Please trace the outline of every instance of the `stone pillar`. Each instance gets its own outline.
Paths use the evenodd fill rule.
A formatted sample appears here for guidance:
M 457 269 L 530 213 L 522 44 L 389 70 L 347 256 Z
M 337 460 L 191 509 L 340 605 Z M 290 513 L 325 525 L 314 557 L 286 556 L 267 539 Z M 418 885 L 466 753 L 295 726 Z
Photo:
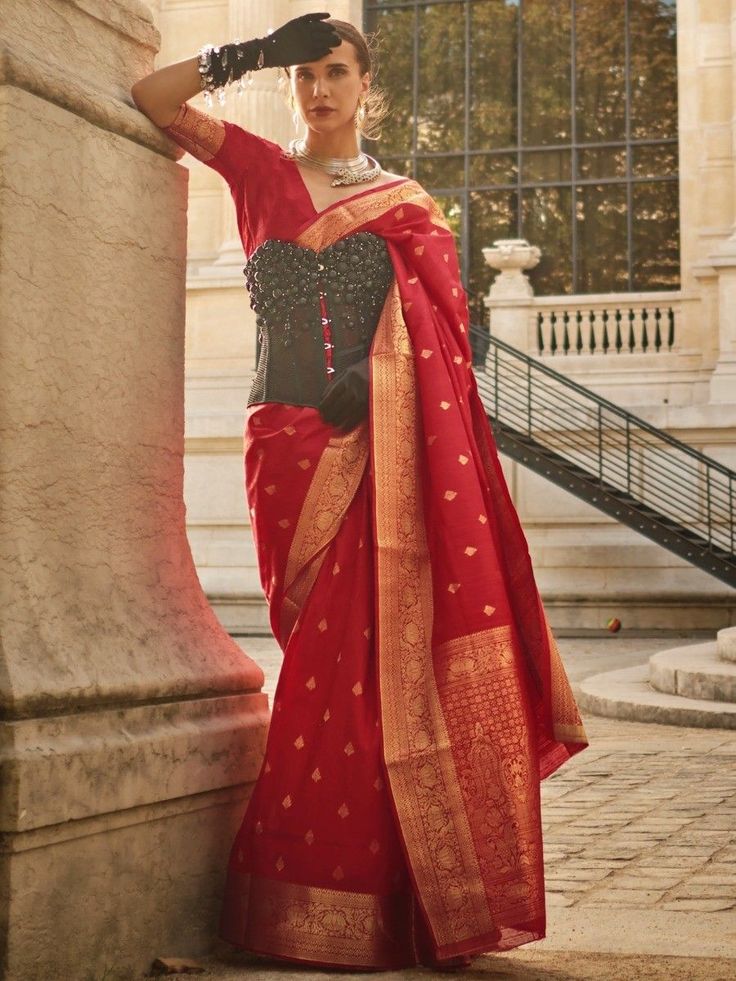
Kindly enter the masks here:
M 525 239 L 494 240 L 493 247 L 482 248 L 485 260 L 492 268 L 500 271 L 494 281 L 484 302 L 490 313 L 490 334 L 527 353 L 529 345 L 528 332 L 530 301 L 533 296 L 533 290 L 525 271 L 534 268 L 542 257 L 538 246 L 531 246 Z
M 271 68 L 253 72 L 250 83 L 245 82 L 245 90 L 238 95 L 237 82 L 226 89 L 226 118 L 283 146 L 288 144 L 291 121 L 285 101 L 277 88 L 277 69 Z M 283 1 L 253 0 L 245 4 L 239 0 L 230 0 L 230 32 L 227 40 L 244 40 L 265 36 L 269 29 L 274 30 L 292 16 L 297 16 L 287 12 L 288 4 Z M 243 251 L 236 223 L 236 217 L 230 193 L 226 189 L 223 195 L 225 236 L 218 257 L 213 264 L 214 268 L 231 267 L 228 271 L 242 278 Z
M 0 84 L 0 268 L 2 520 L 0 691 L 0 833 L 2 840 L 0 975 L 7 981 L 141 977 L 158 955 L 206 953 L 215 934 L 228 852 L 261 761 L 269 717 L 261 670 L 221 628 L 200 587 L 186 536 L 183 479 L 186 170 L 175 162 L 176 148 L 131 104 L 130 85 L 149 71 L 160 39 L 143 0 L 36 0 L 4 0 Z
M 736 237 L 732 237 L 708 258 L 710 265 L 717 273 L 718 347 L 718 359 L 711 377 L 709 399 L 710 403 L 736 403 Z
M 707 4 L 698 9 L 703 23 L 698 24 L 698 32 L 703 96 L 700 102 L 701 138 L 698 142 L 697 153 L 701 154 L 701 147 L 705 148 L 705 164 L 709 163 L 708 157 L 720 157 L 723 166 L 714 174 L 722 180 L 716 181 L 710 168 L 703 168 L 698 189 L 712 205 L 710 214 L 703 216 L 703 224 L 713 230 L 724 224 L 731 229 L 727 237 L 716 243 L 705 262 L 695 267 L 694 273 L 711 268 L 717 275 L 718 345 L 718 359 L 710 381 L 710 403 L 736 403 L 736 70 L 736 0 L 731 0 L 730 4 Z

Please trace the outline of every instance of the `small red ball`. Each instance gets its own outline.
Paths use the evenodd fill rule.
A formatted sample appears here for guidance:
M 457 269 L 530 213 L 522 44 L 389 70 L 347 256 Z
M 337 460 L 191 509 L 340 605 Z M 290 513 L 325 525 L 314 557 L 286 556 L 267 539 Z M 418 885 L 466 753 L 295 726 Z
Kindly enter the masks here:
M 613 633 L 618 632 L 621 628 L 621 621 L 617 618 L 613 617 L 608 620 L 606 625 L 608 630 Z

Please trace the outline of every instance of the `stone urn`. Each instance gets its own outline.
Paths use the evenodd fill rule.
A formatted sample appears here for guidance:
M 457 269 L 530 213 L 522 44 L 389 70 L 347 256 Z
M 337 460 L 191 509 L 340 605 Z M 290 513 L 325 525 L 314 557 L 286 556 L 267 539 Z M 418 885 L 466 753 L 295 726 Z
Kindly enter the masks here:
M 489 266 L 500 271 L 489 290 L 489 299 L 507 298 L 511 299 L 528 298 L 533 296 L 533 290 L 525 271 L 533 268 L 540 262 L 541 252 L 537 246 L 530 245 L 525 239 L 503 239 L 495 240 L 492 247 L 484 247 L 482 251 L 485 259 Z

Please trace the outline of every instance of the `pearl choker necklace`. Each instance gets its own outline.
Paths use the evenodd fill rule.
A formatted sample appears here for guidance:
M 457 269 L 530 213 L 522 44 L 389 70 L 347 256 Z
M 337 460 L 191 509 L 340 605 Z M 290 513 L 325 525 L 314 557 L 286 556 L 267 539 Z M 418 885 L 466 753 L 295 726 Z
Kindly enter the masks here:
M 371 156 L 363 152 L 352 158 L 320 157 L 308 149 L 304 139 L 292 139 L 289 144 L 289 148 L 286 155 L 291 158 L 332 174 L 334 178 L 331 182 L 331 186 L 348 185 L 372 181 L 378 178 L 382 172 L 380 164 Z

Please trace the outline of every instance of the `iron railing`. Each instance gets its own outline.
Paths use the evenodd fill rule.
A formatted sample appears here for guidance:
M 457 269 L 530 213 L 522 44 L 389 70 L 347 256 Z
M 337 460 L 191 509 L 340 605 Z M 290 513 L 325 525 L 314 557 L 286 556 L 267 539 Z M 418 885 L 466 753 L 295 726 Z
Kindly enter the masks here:
M 488 334 L 487 328 L 471 325 L 470 331 L 476 381 L 499 449 L 503 452 L 726 583 L 736 587 L 734 507 L 736 472 L 505 342 Z

